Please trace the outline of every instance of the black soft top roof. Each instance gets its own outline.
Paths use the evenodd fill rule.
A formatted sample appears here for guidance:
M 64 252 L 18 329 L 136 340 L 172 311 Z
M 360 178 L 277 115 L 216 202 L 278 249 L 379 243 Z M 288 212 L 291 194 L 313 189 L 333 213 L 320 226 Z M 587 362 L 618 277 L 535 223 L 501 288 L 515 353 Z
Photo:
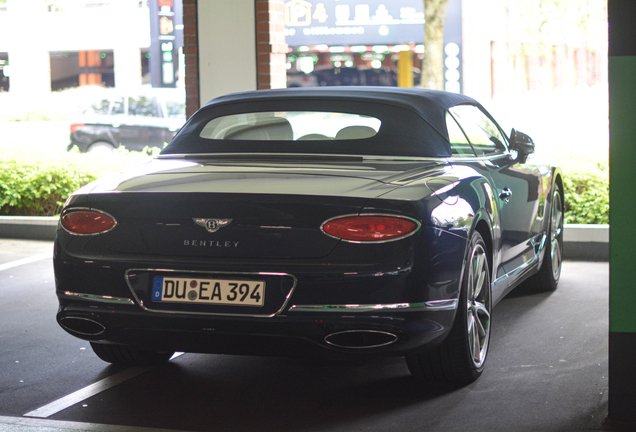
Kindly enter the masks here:
M 398 139 L 405 144 L 401 150 L 393 146 L 390 154 L 420 156 L 450 156 L 450 147 L 446 130 L 445 111 L 450 107 L 461 104 L 469 104 L 480 105 L 474 99 L 460 94 L 415 88 L 383 87 L 361 87 L 312 87 L 263 90 L 234 93 L 218 97 L 210 101 L 194 114 L 169 145 L 163 150 L 162 154 L 218 152 L 229 151 L 272 151 L 261 147 L 264 143 L 222 144 L 223 140 L 209 140 L 198 137 L 201 130 L 212 118 L 238 112 L 285 109 L 318 109 L 328 107 L 332 110 L 346 109 L 367 110 L 369 114 L 391 119 L 391 123 L 375 137 L 363 141 L 378 142 L 376 146 L 366 144 L 365 149 L 358 149 L 355 142 L 343 153 L 367 154 L 370 149 L 374 149 L 370 154 L 387 154 L 379 149 L 382 141 Z M 280 143 L 280 151 L 296 151 L 288 144 Z M 304 151 L 311 151 L 312 144 L 306 142 Z M 342 147 L 335 149 L 335 143 L 332 152 L 341 153 Z M 318 152 L 327 150 L 323 142 Z M 211 150 L 210 141 L 217 141 Z
M 328 99 L 332 101 L 341 100 L 390 104 L 404 107 L 415 111 L 438 131 L 442 132 L 446 130 L 444 113 L 446 109 L 458 104 L 467 103 L 479 105 L 474 99 L 464 95 L 441 91 L 416 88 L 385 87 L 375 86 L 341 87 L 333 86 L 331 87 L 312 87 L 263 90 L 233 93 L 218 97 L 206 103 L 204 107 L 221 104 L 245 101 L 292 99 Z

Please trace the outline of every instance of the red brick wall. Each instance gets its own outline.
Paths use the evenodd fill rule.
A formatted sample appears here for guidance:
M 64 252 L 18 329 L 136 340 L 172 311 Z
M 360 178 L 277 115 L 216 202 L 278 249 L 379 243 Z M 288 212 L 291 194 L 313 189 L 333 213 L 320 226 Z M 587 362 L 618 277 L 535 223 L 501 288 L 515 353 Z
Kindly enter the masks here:
M 286 87 L 286 56 L 288 48 L 285 42 L 284 29 L 284 0 L 254 0 L 256 19 L 257 89 L 282 88 Z M 188 118 L 200 107 L 199 92 L 199 78 L 198 35 L 197 23 L 198 19 L 197 6 L 197 0 L 183 0 L 184 41 L 186 103 L 186 114 Z
M 197 7 L 197 0 L 182 0 L 183 8 L 184 38 L 185 72 L 186 106 L 186 116 L 189 118 L 200 107 L 199 92 L 199 75 L 198 66 L 199 62 L 198 53 L 198 46 Z
M 282 88 L 286 87 L 286 57 L 288 49 L 285 39 L 284 30 L 285 30 L 284 17 L 284 0 L 254 0 L 256 11 L 257 67 L 257 89 Z

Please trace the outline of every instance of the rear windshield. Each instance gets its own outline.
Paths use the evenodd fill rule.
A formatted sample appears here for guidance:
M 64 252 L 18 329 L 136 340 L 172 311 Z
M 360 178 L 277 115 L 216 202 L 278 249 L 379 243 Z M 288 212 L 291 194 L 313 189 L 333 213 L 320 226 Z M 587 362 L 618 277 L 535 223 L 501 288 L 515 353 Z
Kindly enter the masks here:
M 263 153 L 280 154 L 368 155 L 445 157 L 451 155 L 448 139 L 436 130 L 415 111 L 386 102 L 365 102 L 353 100 L 322 98 L 278 98 L 269 100 L 249 100 L 233 101 L 205 106 L 192 116 L 161 154 Z
M 222 116 L 209 121 L 200 132 L 200 138 L 219 140 L 287 141 L 320 141 L 348 139 L 363 139 L 375 136 L 381 127 L 381 121 L 373 117 L 356 114 L 333 112 L 284 111 L 286 112 L 265 112 L 245 113 Z

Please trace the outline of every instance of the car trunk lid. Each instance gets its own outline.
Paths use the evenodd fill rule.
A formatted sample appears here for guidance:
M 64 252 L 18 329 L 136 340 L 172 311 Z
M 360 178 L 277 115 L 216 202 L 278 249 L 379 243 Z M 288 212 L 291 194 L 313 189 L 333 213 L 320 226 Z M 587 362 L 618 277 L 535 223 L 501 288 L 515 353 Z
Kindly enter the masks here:
M 358 214 L 368 199 L 377 197 L 399 187 L 404 167 L 393 169 L 350 163 L 342 165 L 249 163 L 211 164 L 174 160 L 167 163 L 163 161 L 112 176 L 85 189 L 83 197 L 72 204 L 79 207 L 86 198 L 89 207 L 110 213 L 117 221 L 117 227 L 101 236 L 109 250 L 116 253 L 146 254 L 187 257 L 296 258 L 316 258 L 326 256 L 340 241 L 324 234 L 320 228 L 324 222 L 337 216 Z M 411 179 L 413 170 L 406 170 Z

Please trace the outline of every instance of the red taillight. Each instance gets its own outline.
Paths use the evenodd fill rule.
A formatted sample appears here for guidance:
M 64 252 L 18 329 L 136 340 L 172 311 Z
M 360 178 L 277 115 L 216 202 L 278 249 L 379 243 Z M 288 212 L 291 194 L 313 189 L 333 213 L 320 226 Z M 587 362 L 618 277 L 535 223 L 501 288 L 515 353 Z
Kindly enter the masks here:
M 376 215 L 362 215 L 358 216 L 350 216 L 342 217 L 330 220 L 323 224 L 322 229 L 328 235 L 341 239 L 354 242 L 383 242 L 397 240 L 408 236 L 414 233 L 420 227 L 419 223 L 409 218 L 392 216 Z
M 70 131 L 71 133 L 75 132 L 85 126 L 85 124 L 83 123 L 75 123 L 70 125 Z
M 76 210 L 65 214 L 61 218 L 61 223 L 64 228 L 70 232 L 75 234 L 86 235 L 103 233 L 108 231 L 115 227 L 117 223 L 115 219 L 109 215 L 100 211 L 92 210 Z

